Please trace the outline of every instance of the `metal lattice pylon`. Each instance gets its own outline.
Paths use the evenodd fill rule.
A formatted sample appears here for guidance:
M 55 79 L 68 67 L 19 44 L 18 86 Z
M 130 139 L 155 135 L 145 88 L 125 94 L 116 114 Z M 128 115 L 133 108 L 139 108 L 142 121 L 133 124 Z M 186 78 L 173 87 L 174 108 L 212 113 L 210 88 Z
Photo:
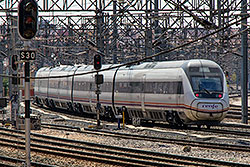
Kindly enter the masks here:
M 58 64 L 69 64 L 80 63 L 91 64 L 92 58 L 96 51 L 102 53 L 104 58 L 104 63 L 121 63 L 142 58 L 179 45 L 208 34 L 218 28 L 222 27 L 235 20 L 240 19 L 241 5 L 241 1 L 237 0 L 163 0 L 57 0 L 39 0 L 39 31 L 33 41 L 33 46 L 38 49 L 38 59 L 34 62 L 38 66 Z M 217 34 L 181 49 L 156 57 L 153 61 L 199 58 L 211 59 L 216 61 L 224 67 L 229 68 L 223 64 L 232 62 L 232 69 L 239 60 L 237 53 L 240 53 L 240 49 L 239 25 L 235 25 Z M 16 27 L 12 26 L 17 16 L 17 11 L 18 1 L 13 1 L 5 0 L 0 2 L 0 30 L 1 42 L 0 47 L 1 51 L 8 52 L 13 46 L 17 51 L 22 45 L 22 41 L 17 38 L 14 46 L 10 34 L 15 32 Z M 224 62 L 228 59 L 230 62 Z

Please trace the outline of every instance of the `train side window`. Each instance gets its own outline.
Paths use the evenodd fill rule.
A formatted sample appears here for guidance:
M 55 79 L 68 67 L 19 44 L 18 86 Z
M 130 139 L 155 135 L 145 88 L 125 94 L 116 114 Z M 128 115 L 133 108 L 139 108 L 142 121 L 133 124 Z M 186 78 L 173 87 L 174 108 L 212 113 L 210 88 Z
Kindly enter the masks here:
M 39 86 L 44 87 L 43 81 L 41 79 Z
M 171 82 L 170 91 L 171 91 L 170 94 L 181 94 L 182 85 L 180 83 L 182 82 Z
M 218 68 L 213 68 L 209 67 L 210 72 L 213 73 L 220 73 L 220 69 Z
M 177 86 L 178 84 L 177 90 L 177 94 L 184 94 L 183 87 L 183 86 L 182 82 L 178 82 Z
M 169 93 L 169 82 L 164 82 L 163 85 L 163 89 L 162 87 L 163 91 L 162 93 L 167 94 Z
M 77 81 L 76 86 L 75 90 L 76 89 L 77 90 L 81 90 L 81 82 Z
M 85 88 L 85 82 L 80 82 L 80 88 L 79 86 L 80 90 L 84 90 Z
M 155 91 L 159 94 L 162 94 L 163 92 L 163 87 L 164 83 L 160 82 L 157 84 L 157 91 Z
M 64 89 L 67 89 L 68 85 L 68 81 L 65 81 L 64 84 Z
M 110 82 L 106 82 L 108 83 L 104 83 L 103 86 L 103 91 L 107 92 L 111 92 L 112 90 L 112 83 Z
M 67 81 L 63 81 L 63 89 L 66 89 L 67 87 Z
M 116 82 L 115 85 L 115 90 L 113 91 L 118 92 L 120 91 L 119 82 Z
M 53 88 L 53 80 L 50 80 L 49 83 L 49 88 Z
M 142 87 L 141 89 L 142 84 L 139 82 L 129 82 L 129 89 L 130 91 L 128 92 L 133 93 L 141 93 L 141 91 Z
M 81 82 L 78 82 L 77 86 L 77 90 L 81 90 L 82 86 L 81 88 Z
M 92 83 L 89 83 L 89 89 L 92 90 L 93 90 L 93 88 Z
M 158 90 L 158 83 L 156 82 L 154 83 L 153 84 L 153 89 L 152 89 L 154 94 L 158 93 L 157 88 Z
M 61 81 L 58 81 L 58 88 L 61 89 Z
M 137 90 L 134 92 L 138 93 L 141 93 L 142 91 L 142 83 L 140 82 L 136 82 L 135 90 Z
M 145 93 L 152 93 L 152 83 L 151 82 L 147 82 L 143 85 L 145 86 L 145 91 L 144 89 Z
M 111 92 L 113 88 L 113 83 L 109 82 L 111 83 L 108 83 L 108 87 L 107 91 Z
M 199 67 L 189 67 L 189 72 L 199 72 Z
M 108 87 L 108 83 L 103 83 L 102 90 L 103 92 L 107 92 Z
M 174 86 L 173 82 L 168 82 L 168 94 L 174 94 Z
M 77 84 L 80 84 L 76 81 L 74 81 L 74 88 L 73 86 L 74 90 L 78 90 L 78 86 L 80 86 Z
M 89 84 L 91 83 L 87 82 L 86 83 L 84 90 L 88 91 L 90 87 Z

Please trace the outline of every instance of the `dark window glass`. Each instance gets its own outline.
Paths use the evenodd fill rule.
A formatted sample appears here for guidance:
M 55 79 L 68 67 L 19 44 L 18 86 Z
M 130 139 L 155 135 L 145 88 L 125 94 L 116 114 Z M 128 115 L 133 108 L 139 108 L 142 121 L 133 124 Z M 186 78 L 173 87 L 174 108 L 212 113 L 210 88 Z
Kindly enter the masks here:
M 117 82 L 116 85 L 116 91 L 120 92 L 121 93 L 143 93 L 162 94 L 183 94 L 183 87 L 182 82 L 148 82 L 144 83 L 136 82 L 128 82 L 130 83 L 124 82 Z
M 189 70 L 189 72 L 199 72 L 199 67 L 190 67 Z
M 212 67 L 209 68 L 210 72 L 215 73 L 220 73 L 220 69 L 218 68 L 210 68 Z
M 195 91 L 211 91 L 220 92 L 224 91 L 221 89 L 223 89 L 222 82 L 220 77 L 208 77 L 206 78 L 198 76 L 195 76 L 191 77 L 191 79 L 194 92 Z
M 144 83 L 138 82 L 116 82 L 115 85 L 115 91 L 121 93 L 142 93 L 161 94 L 183 94 L 183 87 L 182 82 L 178 81 L 180 82 L 148 82 Z M 82 82 L 76 81 L 74 84 L 74 90 L 83 91 L 90 91 L 88 90 L 95 91 L 96 89 L 96 84 L 89 82 Z M 111 92 L 113 88 L 113 83 L 109 82 L 108 82 L 101 84 L 101 86 L 100 87 L 102 92 Z

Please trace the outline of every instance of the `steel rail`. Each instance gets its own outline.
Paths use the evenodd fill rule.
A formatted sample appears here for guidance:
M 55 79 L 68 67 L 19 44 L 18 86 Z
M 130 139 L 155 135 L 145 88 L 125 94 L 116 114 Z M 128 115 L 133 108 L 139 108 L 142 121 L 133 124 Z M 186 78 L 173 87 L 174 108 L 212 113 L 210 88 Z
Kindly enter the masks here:
M 40 152 L 48 154 L 52 154 L 62 156 L 67 156 L 67 157 L 84 159 L 93 161 L 106 163 L 119 165 L 124 166 L 165 166 L 176 167 L 180 165 L 188 165 L 199 166 L 199 165 L 206 166 L 211 166 L 209 165 L 204 165 L 203 163 L 198 165 L 195 162 L 191 163 L 192 162 L 183 162 L 175 160 L 169 160 L 161 158 L 156 158 L 147 156 L 140 156 L 135 153 L 135 154 L 126 155 L 128 157 L 121 157 L 121 153 L 117 152 L 112 152 L 114 153 L 110 155 L 108 154 L 103 154 L 108 151 L 101 149 L 96 149 L 96 150 L 88 148 L 81 147 L 79 146 L 48 141 L 43 141 L 43 143 L 52 144 L 58 145 L 66 147 L 66 146 L 70 148 L 69 149 L 44 145 L 36 144 L 31 144 L 31 150 L 33 151 Z M 1 139 L 4 143 L 0 143 L 0 145 L 7 146 L 24 150 L 25 149 L 24 145 L 26 144 L 23 142 L 14 140 L 6 139 Z M 78 149 L 90 149 L 86 151 L 73 150 L 74 147 L 78 147 Z M 97 150 L 101 153 L 96 153 Z M 126 156 L 124 152 L 123 156 Z M 5 143 L 10 143 L 9 145 Z M 19 144 L 17 145 L 12 145 L 14 144 Z M 144 160 L 146 159 L 151 159 L 149 160 Z M 115 156 L 118 155 L 120 156 Z M 177 164 L 179 165 L 174 165 Z
M 238 151 L 246 152 L 250 152 L 250 146 L 236 145 L 227 144 L 211 143 L 199 141 L 195 141 L 180 139 L 170 139 L 158 137 L 152 137 L 140 135 L 128 134 L 124 134 L 116 132 L 112 132 L 103 130 L 95 129 L 85 128 L 86 131 L 92 131 L 93 133 L 98 135 L 97 131 L 98 133 L 99 131 L 99 135 L 105 135 L 110 136 L 124 138 L 128 139 L 143 140 L 151 141 L 156 142 L 168 143 L 182 145 L 187 146 L 199 147 L 215 149 L 227 150 Z M 95 132 L 97 133 L 94 133 Z
M 250 152 L 250 146 L 237 145 L 227 144 L 215 143 L 211 143 L 200 141 L 193 141 L 181 139 L 170 139 L 157 137 L 153 137 L 140 135 L 131 134 L 123 133 L 113 132 L 102 130 L 97 129 L 85 128 L 84 127 L 85 131 L 78 131 L 71 129 L 56 127 L 44 126 L 42 127 L 58 130 L 66 130 L 66 131 L 82 133 L 87 133 L 97 135 L 101 135 L 113 137 L 118 137 L 128 139 L 141 140 L 145 140 L 155 142 L 172 143 L 170 144 L 186 145 L 198 147 L 208 148 L 226 150 L 239 151 L 246 152 Z M 238 135 L 246 136 L 250 136 L 250 134 L 246 132 L 241 132 L 225 130 L 219 130 L 203 129 L 203 131 L 217 133 L 224 133 Z M 189 130 L 193 130 L 195 129 L 191 129 Z
M 16 163 L 25 163 L 25 160 L 21 159 L 13 158 L 12 157 L 4 156 L 0 155 L 0 160 L 5 161 Z M 54 166 L 41 163 L 33 162 L 31 162 L 31 165 L 35 166 L 44 167 L 54 167 Z M 0 164 L 0 166 L 9 167 L 16 167 L 16 165 L 14 166 L 6 164 L 5 165 L 2 161 Z M 5 146 L 7 145 L 2 144 Z
M 99 148 L 106 148 L 117 150 L 122 150 L 127 151 L 134 152 L 151 155 L 155 155 L 167 158 L 167 157 L 171 157 L 177 159 L 182 159 L 189 160 L 197 162 L 203 162 L 201 163 L 207 162 L 210 164 L 217 164 L 231 166 L 250 166 L 250 165 L 248 165 L 236 163 L 224 161 L 220 161 L 208 159 L 191 157 L 176 155 L 172 154 L 168 154 L 156 152 L 147 151 L 135 149 L 125 148 L 117 147 L 113 146 L 109 146 L 100 144 L 93 143 L 82 141 L 78 141 L 69 139 L 61 138 L 50 136 L 43 135 L 39 134 L 34 134 L 33 132 L 32 136 L 40 137 L 57 141 L 57 142 L 55 143 L 59 143 L 58 141 L 67 142 L 72 143 L 81 144 L 98 147 Z M 54 148 L 57 150 L 58 150 L 58 148 Z M 8 133 L 5 134 L 8 135 Z M 7 130 L 9 130 L 8 128 Z M 14 140 L 13 142 L 15 142 Z
M 186 130 L 190 130 L 199 131 L 215 133 L 224 134 L 228 134 L 242 136 L 249 136 L 250 138 L 250 132 L 237 131 L 233 130 L 217 129 L 196 128 L 197 127 L 189 127 L 187 128 L 186 129 Z M 42 122 L 42 127 L 45 128 L 58 130 L 73 131 L 81 133 L 87 133 L 83 131 L 81 131 L 79 127 L 75 127 L 69 126 L 67 128 L 67 125 L 50 124 L 43 124 Z M 175 129 L 179 129 L 181 128 L 177 128 Z M 87 129 L 89 128 L 84 128 Z M 222 127 L 221 125 L 220 127 Z

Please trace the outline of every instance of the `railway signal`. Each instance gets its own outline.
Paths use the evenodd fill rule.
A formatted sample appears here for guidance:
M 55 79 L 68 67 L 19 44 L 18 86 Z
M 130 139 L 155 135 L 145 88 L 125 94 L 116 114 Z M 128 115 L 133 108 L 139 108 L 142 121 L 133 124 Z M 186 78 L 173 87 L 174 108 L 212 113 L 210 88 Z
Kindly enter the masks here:
M 25 139 L 26 161 L 26 166 L 29 167 L 31 166 L 30 147 L 30 62 L 28 61 L 36 59 L 35 58 L 35 52 L 29 50 L 29 45 L 28 40 L 30 40 L 35 36 L 37 31 L 38 13 L 38 5 L 36 1 L 37 0 L 21 0 L 18 6 L 18 30 L 19 34 L 24 41 L 24 48 L 25 49 L 20 52 L 20 60 L 24 60 L 25 62 L 24 70 L 25 78 Z
M 18 67 L 18 62 L 17 64 L 18 59 L 17 61 L 17 55 L 12 55 L 11 60 L 11 64 L 12 70 L 17 71 Z
M 95 70 L 100 70 L 102 66 L 102 64 L 101 55 L 97 54 L 94 56 L 94 66 Z
M 21 0 L 18 7 L 18 28 L 20 36 L 25 39 L 32 39 L 36 34 L 37 30 L 38 12 L 38 6 L 36 1 L 34 0 Z
M 97 74 L 95 76 L 96 89 L 97 101 L 96 107 L 97 113 L 97 127 L 100 127 L 100 114 L 101 104 L 99 99 L 99 95 L 101 94 L 100 88 L 100 84 L 103 84 L 103 75 L 98 74 L 98 71 L 97 72 Z M 94 57 L 94 68 L 95 70 L 99 70 L 101 69 L 102 65 L 101 55 L 97 54 Z

